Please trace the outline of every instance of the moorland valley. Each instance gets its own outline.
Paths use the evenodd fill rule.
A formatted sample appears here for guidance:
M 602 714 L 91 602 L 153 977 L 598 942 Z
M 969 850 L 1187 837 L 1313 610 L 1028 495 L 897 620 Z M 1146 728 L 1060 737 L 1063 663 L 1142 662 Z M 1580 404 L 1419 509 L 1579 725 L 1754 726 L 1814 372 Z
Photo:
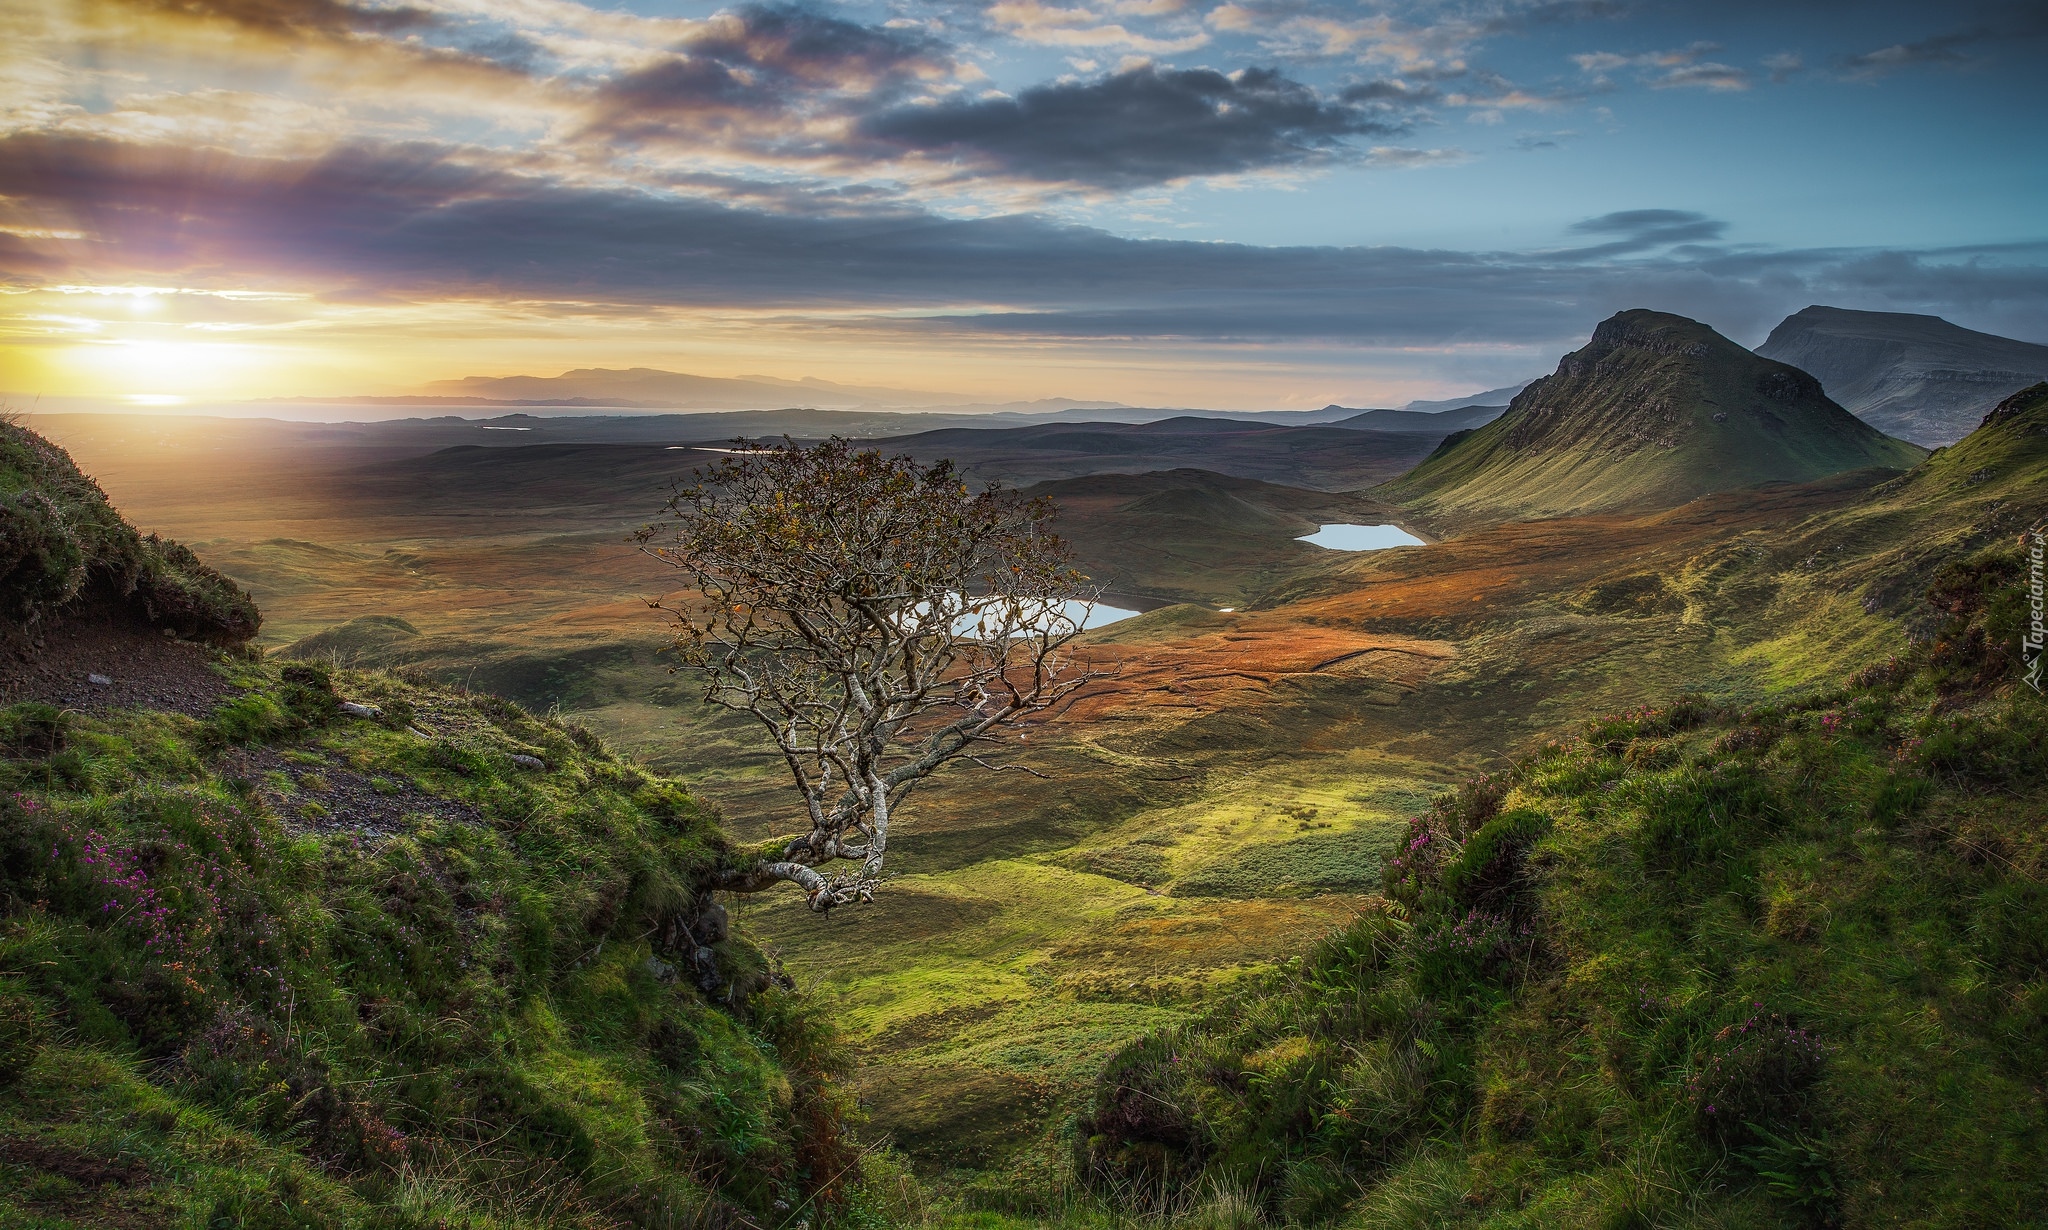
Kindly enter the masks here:
M 0 1210 L 81 1226 L 197 1192 L 231 1215 L 284 1201 L 315 1225 L 592 1224 L 1106 1224 L 1117 1216 L 1214 1225 L 2020 1225 L 2041 1198 L 2048 1032 L 2048 706 L 2020 679 L 2026 533 L 2048 516 L 2048 350 L 1920 317 L 1808 307 L 1752 352 L 1691 319 L 1643 309 L 1615 314 L 1542 379 L 1449 406 L 1224 416 L 1075 403 L 995 411 L 732 408 L 809 391 L 795 381 L 737 390 L 646 371 L 450 383 L 432 416 L 362 424 L 35 414 L 9 430 L 9 517 L 44 498 L 75 542 L 74 584 L 26 590 L 64 551 L 17 552 L 4 579 L 42 619 L 5 674 L 13 843 L 9 903 L 10 1089 L 0 1094 L 0 1156 L 35 1163 L 51 1125 L 119 1114 L 146 1137 L 122 1170 L 0 1191 Z M 921 790 L 894 840 L 894 875 L 872 903 L 814 914 L 775 894 L 720 899 L 704 869 L 794 826 L 782 765 L 742 718 L 703 706 L 648 604 L 676 575 L 629 541 L 675 480 L 737 441 L 836 435 L 1054 500 L 1079 565 L 1121 617 L 1077 642 L 1109 675 L 1031 739 L 1033 778 L 956 769 Z M 224 916 L 138 939 L 81 912 L 111 881 L 80 868 L 88 854 L 184 866 L 247 919 L 296 916 L 261 959 Z M 165 991 L 161 949 L 235 934 L 239 956 Z M 1325 525 L 1398 525 L 1415 545 L 1339 552 L 1303 540 Z M 255 647 L 204 670 L 200 645 Z M 69 1167 L 107 1146 L 80 1129 Z

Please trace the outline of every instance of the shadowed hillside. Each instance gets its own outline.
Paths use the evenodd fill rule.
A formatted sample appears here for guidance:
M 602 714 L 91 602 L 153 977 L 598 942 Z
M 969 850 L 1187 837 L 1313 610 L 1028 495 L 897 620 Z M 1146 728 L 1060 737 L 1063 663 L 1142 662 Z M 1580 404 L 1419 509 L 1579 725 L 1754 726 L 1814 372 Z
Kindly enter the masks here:
M 1426 516 L 1451 523 L 1556 516 L 1611 510 L 1674 507 L 1698 496 L 1781 481 L 1799 482 L 1866 467 L 1906 468 L 1921 459 L 1922 449 L 1882 435 L 1827 399 L 1815 379 L 1789 366 L 1759 358 L 1697 322 L 1664 313 L 1633 309 L 1601 323 L 1587 346 L 1563 358 L 1556 373 L 1529 386 L 1502 417 L 1468 435 L 1453 436 L 1412 472 L 1371 492 L 1376 496 L 1406 504 Z
M 1138 474 L 1107 474 L 1038 484 L 1024 490 L 1024 495 L 1051 497 L 1061 509 L 1060 531 L 1073 543 L 1078 566 L 1112 594 L 1138 595 L 1145 599 L 1236 604 L 1290 574 L 1330 561 L 1334 552 L 1295 540 L 1328 523 L 1383 523 L 1393 510 L 1363 498 L 1235 478 L 1193 468 Z
M 1476 428 L 1494 420 L 1504 413 L 1507 407 L 1505 403 L 1496 405 L 1474 404 L 1433 412 L 1384 409 L 1367 410 L 1355 416 L 1337 421 L 1334 425 L 1363 430 L 1398 432 L 1418 432 L 1439 435 Z
M 1780 322 L 1756 353 L 1801 368 L 1819 379 L 1832 399 L 1884 432 L 1927 446 L 1950 444 L 1968 433 L 1995 403 L 2018 389 L 2048 377 L 2048 347 L 1973 331 L 1932 316 L 1810 306 Z
M 1142 424 L 1076 423 L 993 430 L 947 429 L 877 441 L 883 451 L 907 453 L 924 461 L 949 458 L 974 479 L 1021 484 L 1100 473 L 1125 473 L 1193 467 L 1241 478 L 1332 491 L 1358 489 L 1400 474 L 1426 455 L 1439 437 L 1434 432 L 1358 430 L 1336 425 L 1292 426 L 1186 416 Z
M 256 634 L 261 618 L 251 600 L 223 575 L 204 564 L 183 545 L 138 532 L 116 512 L 97 483 L 82 473 L 64 450 L 16 423 L 0 420 L 0 613 L 18 633 L 39 637 L 46 623 L 70 618 L 115 619 L 223 645 L 243 644 Z

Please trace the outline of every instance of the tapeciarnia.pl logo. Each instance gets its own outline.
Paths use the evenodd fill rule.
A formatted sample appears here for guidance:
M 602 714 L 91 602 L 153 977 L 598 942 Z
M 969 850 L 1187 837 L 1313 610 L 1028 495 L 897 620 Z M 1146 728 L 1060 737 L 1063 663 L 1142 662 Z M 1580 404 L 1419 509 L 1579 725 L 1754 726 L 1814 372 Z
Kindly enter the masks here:
M 2044 607 L 2048 607 L 2048 588 L 2044 588 L 2044 555 L 2048 555 L 2048 522 L 2029 531 L 2029 558 L 2028 579 L 2030 620 L 2022 636 L 2022 653 L 2026 682 L 2038 692 L 2044 692 L 2043 670 L 2048 655 L 2044 655 L 2044 644 L 2048 644 L 2048 624 L 2044 624 Z

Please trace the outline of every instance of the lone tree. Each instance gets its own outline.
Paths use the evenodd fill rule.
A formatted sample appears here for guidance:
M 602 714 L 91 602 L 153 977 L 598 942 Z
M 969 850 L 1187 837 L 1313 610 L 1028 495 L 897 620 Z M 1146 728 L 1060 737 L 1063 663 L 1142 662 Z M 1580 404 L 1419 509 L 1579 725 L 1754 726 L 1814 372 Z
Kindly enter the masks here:
M 721 887 L 746 893 L 795 882 L 815 912 L 871 898 L 882 874 L 892 819 L 917 784 L 958 758 L 993 768 L 1017 768 L 988 759 L 1022 722 L 1046 713 L 1093 677 L 1065 652 L 1092 605 L 1063 541 L 1049 530 L 1055 507 L 996 489 L 972 493 L 949 462 L 926 465 L 855 448 L 838 438 L 816 447 L 785 445 L 729 455 L 674 492 L 662 521 L 639 532 L 647 550 L 686 573 L 694 597 L 658 605 L 676 621 L 675 644 L 685 667 L 704 674 L 706 700 L 751 715 L 775 741 L 805 808 L 807 831 L 724 876 Z M 842 859 L 859 866 L 830 876 L 821 870 Z

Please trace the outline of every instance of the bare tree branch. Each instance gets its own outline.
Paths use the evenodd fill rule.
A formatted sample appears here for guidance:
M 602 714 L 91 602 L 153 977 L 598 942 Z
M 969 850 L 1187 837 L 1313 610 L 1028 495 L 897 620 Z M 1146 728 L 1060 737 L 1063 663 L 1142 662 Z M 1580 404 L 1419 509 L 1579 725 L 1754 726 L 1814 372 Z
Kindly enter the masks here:
M 643 549 L 686 573 L 695 597 L 660 607 L 675 619 L 675 643 L 685 667 L 703 674 L 706 700 L 750 715 L 773 739 L 802 803 L 806 831 L 786 843 L 779 859 L 762 859 L 726 875 L 723 888 L 758 892 L 782 881 L 797 884 L 813 911 L 870 899 L 882 876 L 892 820 L 916 784 L 956 758 L 999 769 L 990 759 L 1019 724 L 1050 716 L 1098 674 L 1077 664 L 1067 651 L 1095 600 L 1050 524 L 1057 512 L 1048 500 L 1025 501 L 999 488 L 974 493 L 946 461 L 931 466 L 863 450 L 837 438 L 816 447 L 784 446 L 729 456 L 674 492 L 666 520 L 639 532 Z M 842 859 L 858 868 L 828 877 L 816 869 Z

